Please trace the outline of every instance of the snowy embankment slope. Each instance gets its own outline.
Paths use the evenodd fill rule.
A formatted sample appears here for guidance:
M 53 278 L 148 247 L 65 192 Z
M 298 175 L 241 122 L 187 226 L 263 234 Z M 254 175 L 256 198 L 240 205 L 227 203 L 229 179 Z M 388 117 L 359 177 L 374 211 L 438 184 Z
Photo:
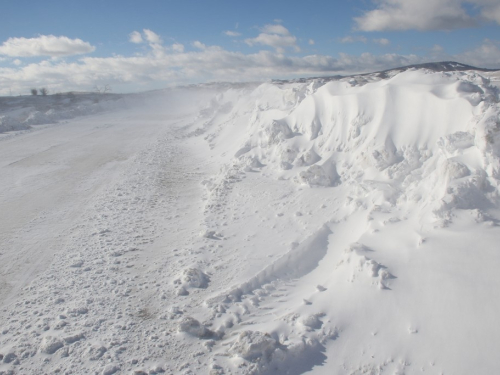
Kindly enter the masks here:
M 392 78 L 359 86 L 356 81 L 332 82 L 320 87 L 262 86 L 250 96 L 235 100 L 229 95 L 220 97 L 220 106 L 232 101 L 234 110 L 211 121 L 225 126 L 208 126 L 206 138 L 218 155 L 234 155 L 219 176 L 207 182 L 211 225 L 218 224 L 213 230 L 240 234 L 232 247 L 242 248 L 246 258 L 231 277 L 247 277 L 209 302 L 211 306 L 225 310 L 220 323 L 232 320 L 239 323 L 229 331 L 272 332 L 269 347 L 252 366 L 256 371 L 273 372 L 275 367 L 294 371 L 296 358 L 304 367 L 311 349 L 326 353 L 323 367 L 313 367 L 317 373 L 388 372 L 483 373 L 494 372 L 500 325 L 495 322 L 500 306 L 496 295 L 500 282 L 496 272 L 500 265 L 498 215 L 498 191 L 500 139 L 500 109 L 497 89 L 476 73 L 409 71 Z M 250 342 L 244 333 L 238 338 L 227 338 L 236 352 Z
M 500 284 L 499 226 L 500 110 L 498 89 L 474 72 L 435 73 L 424 70 L 410 70 L 386 79 L 363 77 L 325 83 L 321 81 L 238 86 L 214 86 L 147 97 L 148 107 L 93 118 L 86 125 L 95 139 L 97 150 L 70 143 L 66 149 L 59 144 L 43 159 L 38 155 L 32 165 L 24 157 L 0 167 L 11 176 L 2 186 L 2 206 L 9 207 L 23 201 L 13 188 L 29 189 L 23 181 L 32 181 L 34 192 L 53 181 L 66 195 L 55 191 L 43 211 L 37 209 L 40 196 L 26 190 L 23 219 L 2 235 L 1 278 L 11 292 L 3 294 L 0 327 L 0 373 L 123 373 L 300 374 L 310 371 L 316 374 L 442 374 L 494 373 L 498 367 L 500 301 L 496 297 Z M 72 137 L 86 129 L 82 120 L 30 134 L 34 140 L 70 125 Z M 19 252 L 27 258 L 45 250 L 45 260 L 33 271 L 15 256 Z M 25 135 L 8 140 L 4 158 L 30 140 Z M 92 153 L 97 161 L 86 169 L 70 161 L 80 154 L 84 159 Z M 71 186 L 74 168 L 79 188 Z M 53 164 L 63 154 L 68 162 Z M 119 150 L 120 157 L 103 150 Z

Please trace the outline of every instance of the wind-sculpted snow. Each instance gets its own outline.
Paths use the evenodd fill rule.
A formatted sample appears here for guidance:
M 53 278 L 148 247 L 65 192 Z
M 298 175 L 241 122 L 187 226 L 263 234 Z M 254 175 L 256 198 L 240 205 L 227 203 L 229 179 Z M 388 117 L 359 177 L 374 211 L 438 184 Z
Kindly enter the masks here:
M 419 344 L 410 344 L 410 362 L 394 343 L 407 335 L 422 331 L 414 327 L 413 318 L 422 320 L 435 309 L 427 297 L 410 292 L 423 276 L 433 278 L 440 261 L 426 267 L 418 265 L 404 272 L 400 262 L 409 257 L 423 262 L 426 256 L 412 253 L 412 249 L 435 249 L 444 263 L 451 255 L 455 262 L 468 264 L 467 260 L 429 243 L 426 236 L 446 236 L 442 229 L 471 221 L 468 245 L 462 244 L 463 251 L 488 230 L 474 223 L 489 223 L 496 237 L 499 202 L 498 180 L 500 133 L 500 110 L 498 91 L 487 79 L 474 72 L 435 73 L 421 70 L 411 70 L 384 80 L 376 80 L 359 85 L 355 80 L 332 81 L 319 86 L 314 83 L 281 84 L 279 88 L 266 84 L 249 93 L 224 93 L 218 97 L 218 105 L 233 110 L 211 117 L 209 126 L 204 127 L 204 136 L 223 164 L 221 173 L 206 181 L 208 226 L 220 221 L 228 230 L 252 232 L 248 228 L 258 225 L 249 252 L 261 254 L 276 254 L 274 237 L 295 237 L 293 233 L 321 233 L 328 222 L 327 246 L 310 246 L 299 244 L 232 289 L 208 301 L 227 335 L 242 335 L 233 346 L 239 348 L 240 343 L 266 331 L 272 337 L 255 342 L 279 343 L 281 349 L 267 344 L 257 359 L 233 349 L 231 353 L 242 358 L 250 366 L 241 373 L 267 373 L 272 366 L 287 374 L 271 353 L 283 353 L 306 337 L 318 351 L 331 338 L 349 343 L 351 335 L 374 337 L 378 330 L 392 332 L 378 343 L 385 349 L 372 350 L 391 360 L 371 358 L 353 360 L 347 348 L 337 353 L 333 348 L 327 361 L 333 366 L 340 366 L 337 373 L 370 373 L 415 372 L 435 366 Z M 401 298 L 409 309 L 400 317 L 389 313 L 393 322 L 387 322 L 387 311 L 394 311 L 393 298 Z M 309 362 L 304 348 L 293 353 L 320 373 L 323 360 Z M 467 373 L 464 368 L 444 360 L 441 367 L 455 373 Z M 367 318 L 360 305 L 380 311 Z M 407 320 L 405 333 L 395 333 L 393 328 Z M 268 185 L 253 194 L 246 192 L 257 184 Z M 278 210 L 275 220 L 269 219 L 269 207 Z M 413 300 L 420 300 L 418 312 L 410 309 Z M 448 333 L 464 345 L 467 338 Z M 441 306 L 437 308 L 455 316 L 453 309 Z M 465 368 L 474 369 L 472 362 L 464 358 Z M 496 254 L 490 261 L 500 266 L 500 258 Z M 395 293 L 400 297 L 381 296 L 377 293 Z M 299 264 L 308 272 L 293 272 Z M 282 189 L 282 194 L 272 193 L 270 189 Z M 269 222 L 275 222 L 270 231 L 265 230 Z M 490 312 L 499 311 L 496 302 Z M 378 287 L 370 291 L 362 285 Z M 239 218 L 248 224 L 235 224 Z M 277 101 L 277 95 L 289 99 Z M 470 294 L 458 298 L 476 298 Z M 405 370 L 414 361 L 420 363 Z M 250 209 L 246 214 L 238 207 Z M 314 293 L 311 284 L 319 286 Z
M 2 169 L 0 219 L 9 230 L 0 236 L 0 297 L 5 303 L 0 312 L 0 374 L 46 373 L 101 374 L 305 374 L 491 374 L 500 367 L 497 353 L 500 349 L 499 251 L 500 107 L 498 89 L 477 71 L 407 70 L 355 77 L 241 85 L 205 85 L 141 95 L 143 106 L 98 116 L 88 122 L 76 121 L 30 134 L 3 140 Z M 30 194 L 53 203 L 57 208 L 26 202 Z M 69 175 L 79 177 L 77 189 L 68 182 Z M 38 150 L 34 155 L 23 151 L 21 145 Z M 89 164 L 97 170 L 81 177 Z M 42 134 L 61 136 L 48 141 Z M 78 142 L 67 142 L 72 134 Z
M 315 269 L 320 261 L 326 253 L 328 245 L 328 237 L 331 233 L 330 229 L 326 225 L 321 228 L 303 243 L 289 251 L 251 279 L 231 290 L 224 292 L 223 297 L 233 300 L 239 300 L 243 294 L 251 294 L 254 290 L 259 289 L 265 284 L 268 284 L 276 280 L 287 280 L 299 278 Z M 211 304 L 220 302 L 220 298 L 216 298 L 208 303 Z
M 260 103 L 268 100 L 264 86 L 256 90 L 260 95 L 250 116 L 239 108 L 253 104 L 253 93 L 232 103 L 233 110 L 221 124 L 225 125 L 206 137 L 214 140 L 219 132 L 225 140 L 231 130 L 237 128 L 240 134 L 234 134 L 235 143 L 228 145 L 220 144 L 220 148 L 232 153 L 232 147 L 239 142 L 243 146 L 234 152 L 235 158 L 231 161 L 234 175 L 242 171 L 249 159 L 268 166 L 266 170 L 277 178 L 291 180 L 314 187 L 319 186 L 355 185 L 370 188 L 372 181 L 386 182 L 396 189 L 391 201 L 401 207 L 421 201 L 420 206 L 439 204 L 452 188 L 448 185 L 476 186 L 478 195 L 469 205 L 480 205 L 486 201 L 496 205 L 498 192 L 488 184 L 496 182 L 483 177 L 486 168 L 492 169 L 485 175 L 498 176 L 498 135 L 500 127 L 498 93 L 496 89 L 488 85 L 488 80 L 474 73 L 424 73 L 420 71 L 410 71 L 391 78 L 362 86 L 352 86 L 346 82 L 329 82 L 303 99 L 298 93 L 296 100 L 274 108 Z M 283 86 L 283 96 L 308 90 L 302 88 Z M 438 217 L 445 217 L 454 206 L 448 205 L 445 213 L 440 205 L 434 209 Z M 453 165 L 462 165 L 467 172 L 453 173 Z M 275 88 L 270 88 L 269 96 L 273 97 Z

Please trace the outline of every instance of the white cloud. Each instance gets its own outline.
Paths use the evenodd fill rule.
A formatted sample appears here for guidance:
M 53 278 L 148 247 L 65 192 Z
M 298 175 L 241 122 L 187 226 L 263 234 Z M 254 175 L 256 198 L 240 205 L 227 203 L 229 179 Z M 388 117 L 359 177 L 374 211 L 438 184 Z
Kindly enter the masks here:
M 315 41 L 313 39 L 309 39 L 308 42 L 309 45 L 314 45 L 315 43 Z
M 179 43 L 174 43 L 172 46 L 172 50 L 175 52 L 181 53 L 184 52 L 184 45 L 183 45 Z
M 13 64 L 17 66 L 22 65 L 22 61 L 20 59 L 16 59 L 12 61 Z
M 79 39 L 71 39 L 65 36 L 41 35 L 39 37 L 33 38 L 10 38 L 0 46 L 0 55 L 5 55 L 15 57 L 31 57 L 40 56 L 61 57 L 89 53 L 94 51 L 95 47 Z
M 143 29 L 142 34 L 137 31 L 133 31 L 129 36 L 129 40 L 130 42 L 138 44 L 147 42 L 152 50 L 153 56 L 160 57 L 167 53 L 169 49 L 175 51 L 184 50 L 184 45 L 176 43 L 170 47 L 163 46 L 163 42 L 159 35 L 152 31 L 148 29 Z
M 468 14 L 462 6 L 463 0 L 376 0 L 377 8 L 367 12 L 362 16 L 355 19 L 358 29 L 365 31 L 400 30 L 407 30 L 411 29 L 422 30 L 447 30 L 470 27 L 475 25 L 476 21 Z
M 431 52 L 437 53 L 439 53 L 443 52 L 444 48 L 440 45 L 436 44 L 432 47 Z
M 200 50 L 204 50 L 208 47 L 207 46 L 199 41 L 194 41 L 192 44 L 194 47 Z
M 371 0 L 376 4 L 376 8 L 366 12 L 360 17 L 354 18 L 358 29 L 364 31 L 403 30 L 408 30 L 413 29 L 422 31 L 429 30 L 448 30 L 472 27 L 484 21 L 494 21 L 500 24 L 500 2 L 497 0 Z M 480 17 L 469 14 L 463 4 L 471 4 L 482 13 Z
M 462 62 L 478 67 L 485 67 L 500 68 L 500 41 L 494 41 L 489 39 L 485 39 L 482 44 L 478 47 L 455 56 L 454 56 L 458 61 Z
M 377 44 L 384 46 L 386 46 L 390 44 L 390 41 L 388 39 L 384 38 L 381 38 L 377 39 L 373 39 L 372 41 Z
M 289 30 L 283 26 L 279 24 L 275 24 L 273 25 L 267 25 L 261 28 L 261 33 L 257 37 L 245 39 L 245 43 L 251 46 L 258 45 L 258 44 L 268 46 L 275 48 L 278 53 L 284 53 L 286 48 L 291 48 L 295 51 L 299 53 L 300 49 L 297 44 L 297 38 L 290 34 Z
M 236 37 L 241 36 L 241 33 L 234 31 L 227 30 L 229 31 L 225 31 L 224 34 L 231 37 Z
M 435 44 L 430 50 L 429 56 L 432 61 L 455 61 L 481 68 L 491 68 L 496 69 L 500 68 L 500 41 L 496 41 L 488 39 L 485 39 L 480 45 L 472 49 L 459 54 L 451 55 L 447 53 L 442 46 Z
M 285 35 L 290 35 L 290 34 L 289 30 L 282 25 L 278 24 L 273 24 L 275 25 L 269 24 L 271 25 L 266 25 L 262 28 L 261 29 L 262 32 L 270 34 Z
M 497 0 L 477 0 L 482 6 L 481 14 L 485 19 L 496 22 L 496 23 L 500 24 L 500 2 Z
M 159 35 L 148 29 L 143 29 L 143 32 L 146 40 L 150 43 L 157 44 L 161 44 L 162 42 L 162 41 Z
M 139 44 L 144 42 L 142 37 L 141 33 L 137 31 L 133 31 L 133 32 L 129 34 L 129 41 L 133 43 Z
M 342 43 L 354 43 L 358 42 L 367 43 L 367 38 L 363 36 L 355 36 L 349 35 L 345 37 L 344 37 L 339 40 Z

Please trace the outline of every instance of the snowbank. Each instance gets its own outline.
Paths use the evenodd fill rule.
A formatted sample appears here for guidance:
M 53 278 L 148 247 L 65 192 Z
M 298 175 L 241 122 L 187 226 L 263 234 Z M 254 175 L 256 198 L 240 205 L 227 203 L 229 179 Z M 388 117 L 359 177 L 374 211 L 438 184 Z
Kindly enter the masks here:
M 410 70 L 381 79 L 298 82 L 262 85 L 253 90 L 229 90 L 218 95 L 212 105 L 226 110 L 201 113 L 197 131 L 208 142 L 214 159 L 222 165 L 219 173 L 204 181 L 208 230 L 216 230 L 216 221 L 234 230 L 261 233 L 268 238 L 249 250 L 254 257 L 260 257 L 261 270 L 244 278 L 236 274 L 234 285 L 206 300 L 223 329 L 230 349 L 221 351 L 243 359 L 238 365 L 242 373 L 269 373 L 288 370 L 277 364 L 299 358 L 320 373 L 321 355 L 325 347 L 337 347 L 330 340 L 343 340 L 346 350 L 330 351 L 329 361 L 351 372 L 400 373 L 408 365 L 405 360 L 360 360 L 357 365 L 348 351 L 357 349 L 351 338 L 377 335 L 367 329 L 370 324 L 387 333 L 377 354 L 384 356 L 405 356 L 394 343 L 405 339 L 407 334 L 424 336 L 412 321 L 417 320 L 434 327 L 425 317 L 433 308 L 425 302 L 416 310 L 412 298 L 427 299 L 413 290 L 422 287 L 421 275 L 434 275 L 449 256 L 464 267 L 469 261 L 455 258 L 450 247 L 437 248 L 425 238 L 431 235 L 445 238 L 450 235 L 444 228 L 454 228 L 469 220 L 470 238 L 479 241 L 477 222 L 496 227 L 500 219 L 500 114 L 499 91 L 487 78 L 473 71 L 437 73 L 425 70 Z M 274 247 L 283 248 L 282 242 L 269 240 L 277 233 L 291 242 L 296 230 L 309 236 L 293 243 L 292 249 L 279 252 Z M 423 367 L 429 357 L 423 345 L 411 343 L 412 358 Z M 461 365 L 444 359 L 441 367 L 457 373 L 475 366 L 464 358 Z M 440 261 L 426 266 L 424 253 L 408 253 L 413 249 L 431 249 L 438 252 Z M 395 334 L 394 329 L 406 319 L 392 313 L 396 304 L 408 321 L 405 330 Z M 421 262 L 414 269 L 403 266 L 405 259 L 415 257 Z M 274 194 L 251 184 L 263 184 L 279 190 Z M 454 310 L 440 305 L 442 310 L 460 320 Z M 466 344 L 463 337 L 456 337 L 457 348 Z M 473 301 L 475 294 L 465 294 L 458 298 Z M 450 283 L 461 284 L 451 276 L 439 289 Z M 273 221 L 268 216 L 272 209 L 279 210 Z M 276 320 L 270 321 L 265 309 L 271 310 Z M 483 266 L 478 262 L 473 268 L 479 273 Z M 276 259 L 264 261 L 269 253 Z M 312 361 L 305 359 L 311 355 L 319 357 Z M 244 204 L 248 213 L 237 207 Z M 496 258 L 490 261 L 498 265 L 500 260 Z M 395 322 L 387 323 L 388 315 Z M 269 224 L 274 231 L 264 229 Z M 311 284 L 318 286 L 313 293 Z
M 245 172 L 250 162 L 259 166 L 266 165 L 266 171 L 279 179 L 292 180 L 311 187 L 333 187 L 341 185 L 357 185 L 373 191 L 372 180 L 392 185 L 393 195 L 384 199 L 406 209 L 418 202 L 419 207 L 432 206 L 435 217 L 447 222 L 454 208 L 482 209 L 498 204 L 497 180 L 499 172 L 500 119 L 497 90 L 489 84 L 489 80 L 473 72 L 434 73 L 420 70 L 410 70 L 389 79 L 353 86 L 348 82 L 334 81 L 317 88 L 312 84 L 293 84 L 277 87 L 266 84 L 249 93 L 225 92 L 218 97 L 219 105 L 233 109 L 210 120 L 210 124 L 217 123 L 205 138 L 222 153 L 235 156 L 227 160 L 221 174 L 206 184 L 214 198 L 229 188 L 229 182 Z M 277 96 L 288 100 L 277 101 Z

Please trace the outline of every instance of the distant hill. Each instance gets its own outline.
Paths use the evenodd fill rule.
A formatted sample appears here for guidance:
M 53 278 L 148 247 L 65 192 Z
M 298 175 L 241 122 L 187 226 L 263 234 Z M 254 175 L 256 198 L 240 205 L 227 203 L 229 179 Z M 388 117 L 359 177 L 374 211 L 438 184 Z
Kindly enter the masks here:
M 344 79 L 354 77 L 364 77 L 369 76 L 380 79 L 384 79 L 399 73 L 412 69 L 425 69 L 437 72 L 465 71 L 470 70 L 474 70 L 484 72 L 491 72 L 500 71 L 500 69 L 494 69 L 480 68 L 452 61 L 445 61 L 441 62 L 436 62 L 417 64 L 388 69 L 387 70 L 347 75 L 322 76 L 316 77 L 301 78 L 289 80 L 273 80 L 274 83 L 278 84 L 292 82 L 307 82 L 313 80 L 319 79 L 325 82 Z
M 475 70 L 485 72 L 489 72 L 496 71 L 500 70 L 500 69 L 492 69 L 480 68 L 469 65 L 456 62 L 452 61 L 446 61 L 442 62 L 437 62 L 417 64 L 410 65 L 397 68 L 389 69 L 374 73 L 377 74 L 382 78 L 390 72 L 402 72 L 411 69 L 426 69 L 438 72 L 460 71 Z M 373 73 L 366 73 L 369 74 L 375 74 Z

